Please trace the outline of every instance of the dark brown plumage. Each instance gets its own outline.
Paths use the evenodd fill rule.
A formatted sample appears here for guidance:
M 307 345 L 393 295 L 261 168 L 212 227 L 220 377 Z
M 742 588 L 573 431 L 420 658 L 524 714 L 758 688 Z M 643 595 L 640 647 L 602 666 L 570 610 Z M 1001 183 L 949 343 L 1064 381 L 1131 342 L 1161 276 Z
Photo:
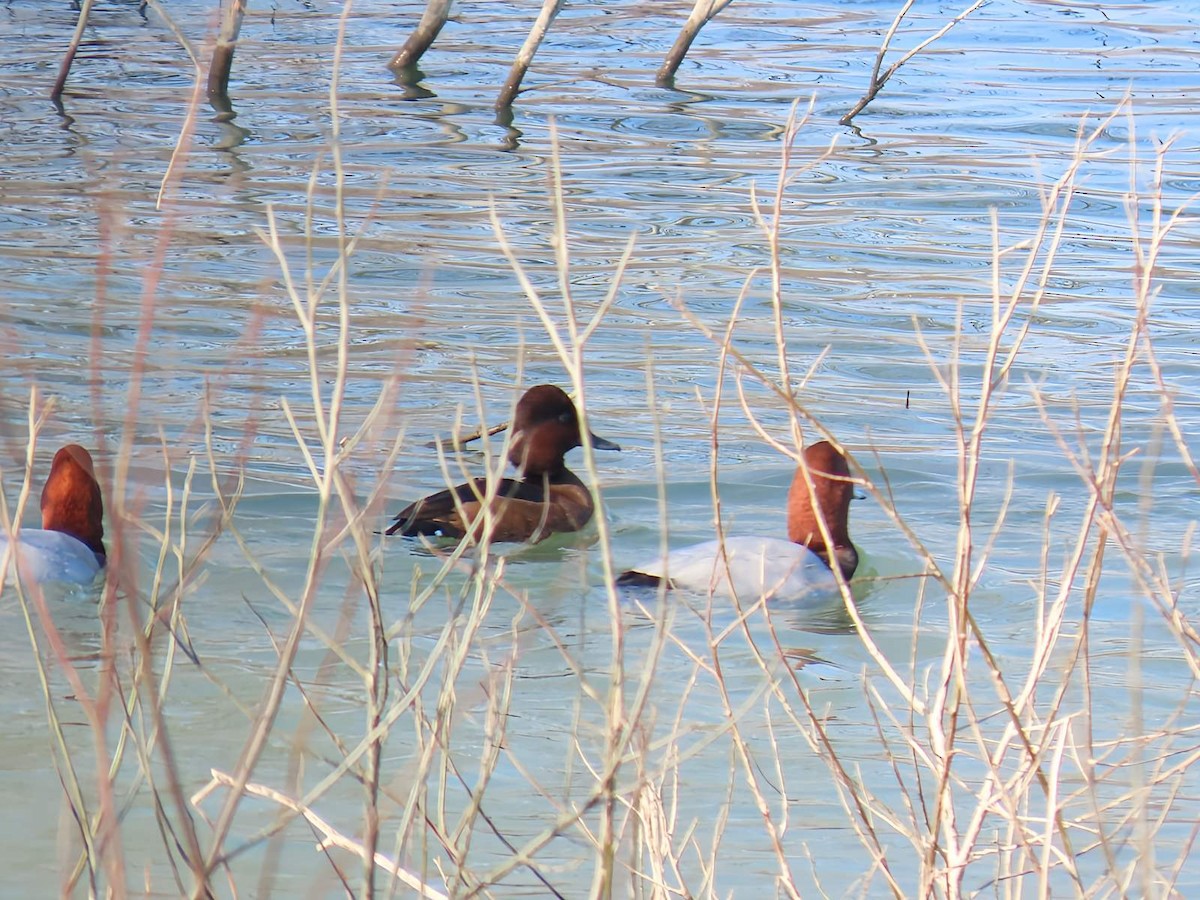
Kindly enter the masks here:
M 536 543 L 555 533 L 578 531 L 590 521 L 595 503 L 586 485 L 565 466 L 565 453 L 581 444 L 581 432 L 577 412 L 569 397 L 554 385 L 539 385 L 528 390 L 519 401 L 514 415 L 508 459 L 522 477 L 501 479 L 491 499 L 487 495 L 487 481 L 480 478 L 424 498 L 403 509 L 385 533 L 480 539 L 485 529 L 485 519 L 491 519 L 491 541 Z M 620 450 L 617 445 L 593 434 L 590 441 L 596 449 Z

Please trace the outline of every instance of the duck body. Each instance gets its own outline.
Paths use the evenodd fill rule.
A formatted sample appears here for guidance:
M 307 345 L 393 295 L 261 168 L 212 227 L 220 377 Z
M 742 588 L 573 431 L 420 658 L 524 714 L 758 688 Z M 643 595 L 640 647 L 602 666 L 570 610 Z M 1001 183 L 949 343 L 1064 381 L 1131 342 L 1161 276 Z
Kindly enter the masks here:
M 849 504 L 854 492 L 845 456 L 827 440 L 805 448 L 802 465 L 796 470 L 788 495 L 788 539 L 751 536 L 731 536 L 671 551 L 667 557 L 628 570 L 616 579 L 619 586 L 658 586 L 721 595 L 735 594 L 742 601 L 765 599 L 795 600 L 809 593 L 835 591 L 838 583 L 830 565 L 836 565 L 845 579 L 849 579 L 857 568 L 858 554 L 848 535 Z M 822 520 L 831 541 L 828 546 L 821 528 Z
M 0 534 L 0 559 L 7 558 L 11 550 L 10 571 L 17 570 L 23 583 L 42 583 L 59 582 L 87 585 L 92 583 L 105 565 L 89 547 L 74 537 L 59 531 L 40 529 L 21 529 L 14 544 L 6 537 Z
M 814 592 L 831 592 L 837 589 L 836 579 L 824 560 L 806 547 L 782 538 L 747 536 L 729 536 L 722 540 L 713 540 L 672 551 L 669 555 L 624 574 L 618 580 L 618 584 L 654 586 L 666 579 L 671 588 L 718 596 L 735 596 L 742 600 L 770 599 L 794 600 Z
M 71 444 L 59 449 L 54 458 L 41 495 L 42 529 L 21 529 L 14 543 L 0 533 L 0 559 L 10 558 L 10 570 L 15 568 L 24 583 L 64 582 L 90 585 L 106 564 L 106 552 L 103 540 L 103 504 L 100 486 L 95 477 L 93 462 L 89 452 L 79 445 Z
M 519 401 L 514 416 L 508 458 L 521 477 L 501 479 L 490 493 L 487 480 L 481 477 L 416 501 L 398 513 L 385 534 L 420 535 L 479 541 L 486 535 L 493 542 L 539 542 L 553 534 L 578 531 L 586 526 L 594 514 L 594 500 L 586 484 L 565 466 L 565 454 L 582 443 L 582 433 L 575 406 L 565 392 L 553 385 L 540 385 L 529 389 Z M 589 433 L 590 442 L 595 449 L 620 450 L 616 444 Z
M 530 479 L 502 478 L 489 502 L 487 479 L 481 478 L 431 495 L 413 503 L 397 515 L 387 534 L 422 535 L 479 541 L 485 530 L 484 506 L 486 502 L 492 520 L 490 540 L 500 542 L 538 542 L 555 533 L 579 531 L 589 522 L 594 512 L 594 502 L 589 490 L 579 478 L 565 468 L 553 477 Z

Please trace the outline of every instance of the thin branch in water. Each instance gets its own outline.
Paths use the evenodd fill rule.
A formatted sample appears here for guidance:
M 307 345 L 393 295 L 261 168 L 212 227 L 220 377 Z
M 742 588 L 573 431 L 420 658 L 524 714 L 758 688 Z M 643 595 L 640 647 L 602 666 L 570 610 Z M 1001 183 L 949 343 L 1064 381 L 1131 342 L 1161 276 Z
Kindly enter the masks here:
M 885 71 L 881 74 L 882 63 L 894 37 L 903 19 L 916 0 L 905 0 L 904 4 L 893 20 L 881 44 L 874 63 L 866 92 L 853 108 L 839 119 L 839 124 L 850 125 L 856 116 L 871 103 L 897 70 L 911 58 L 942 37 L 961 21 L 985 4 L 988 0 L 976 0 L 969 6 L 944 25 L 940 30 L 905 53 Z

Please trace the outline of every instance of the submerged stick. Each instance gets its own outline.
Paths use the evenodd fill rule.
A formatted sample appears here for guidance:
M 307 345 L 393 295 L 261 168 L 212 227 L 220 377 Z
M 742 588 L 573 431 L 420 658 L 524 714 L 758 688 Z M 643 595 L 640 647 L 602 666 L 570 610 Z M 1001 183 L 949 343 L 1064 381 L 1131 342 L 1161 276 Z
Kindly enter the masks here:
M 661 86 L 670 84 L 700 30 L 731 2 L 731 0 L 696 0 L 692 11 L 656 75 L 656 83 Z
M 65 84 L 78 49 L 94 0 L 84 0 L 81 7 L 74 34 L 62 63 L 50 96 L 53 101 L 59 101 L 64 90 Z
M 231 106 L 228 95 L 228 86 L 234 54 L 245 12 L 247 0 L 231 0 L 226 10 L 213 52 L 208 78 L 207 93 L 209 101 L 220 112 L 231 112 Z
M 446 22 L 451 8 L 452 0 L 429 0 L 424 12 L 416 29 L 388 64 L 390 69 L 404 69 L 415 65 L 436 39 Z
M 496 110 L 506 110 L 511 106 L 519 91 L 521 83 L 537 50 L 554 18 L 561 8 L 564 0 L 544 0 L 542 8 L 530 32 L 516 57 L 495 104 Z
M 907 0 L 897 14 L 888 30 L 878 51 L 866 92 L 851 110 L 839 119 L 840 125 L 850 125 L 855 116 L 872 102 L 888 81 L 904 63 L 946 34 L 953 27 L 984 4 L 987 0 L 976 0 L 934 34 L 904 54 L 885 71 L 881 72 L 883 60 L 902 21 L 916 0 Z

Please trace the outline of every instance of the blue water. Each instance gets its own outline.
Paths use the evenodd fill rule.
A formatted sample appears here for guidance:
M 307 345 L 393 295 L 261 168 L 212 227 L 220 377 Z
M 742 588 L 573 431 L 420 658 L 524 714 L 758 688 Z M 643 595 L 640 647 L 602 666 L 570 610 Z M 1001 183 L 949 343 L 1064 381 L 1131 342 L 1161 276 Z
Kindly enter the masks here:
M 732 531 L 782 534 L 790 463 L 754 430 L 700 323 L 721 333 L 744 291 L 734 345 L 762 373 L 779 374 L 767 242 L 754 211 L 772 216 L 784 131 L 795 104 L 814 111 L 796 134 L 780 210 L 781 322 L 802 407 L 851 449 L 935 562 L 951 570 L 959 531 L 956 420 L 940 381 L 960 363 L 967 421 L 974 417 L 992 320 L 993 244 L 1008 248 L 1035 236 L 1049 186 L 1067 171 L 1079 134 L 1115 113 L 1083 165 L 1036 313 L 1029 312 L 1043 251 L 1001 352 L 1030 325 L 989 417 L 973 517 L 977 561 L 1000 511 L 1007 511 L 970 606 L 1014 692 L 1022 688 L 1040 606 L 1056 597 L 1091 491 L 1066 449 L 1097 455 L 1134 318 L 1135 233 L 1148 240 L 1157 192 L 1165 216 L 1189 205 L 1198 189 L 1197 14 L 1183 4 L 992 1 L 903 68 L 850 129 L 837 123 L 862 92 L 891 11 L 874 2 L 737 0 L 703 31 L 671 89 L 652 78 L 690 4 L 572 0 L 537 55 L 509 125 L 497 120 L 491 104 L 538 4 L 460 3 L 413 85 L 398 84 L 384 65 L 419 16 L 420 4 L 357 2 L 349 14 L 337 96 L 345 225 L 358 242 L 345 270 L 351 338 L 341 435 L 350 435 L 387 390 L 386 414 L 346 464 L 360 499 L 383 483 L 371 525 L 444 480 L 429 440 L 464 422 L 504 420 L 518 383 L 565 382 L 564 369 L 500 247 L 488 214 L 493 209 L 527 277 L 563 324 L 549 184 L 555 132 L 568 221 L 569 291 L 583 319 L 614 289 L 617 299 L 585 349 L 591 427 L 626 449 L 596 459 L 618 569 L 659 553 L 662 525 L 676 544 L 712 537 L 712 404 L 722 387 L 716 459 L 723 519 Z M 273 220 L 298 291 L 323 280 L 340 247 L 329 90 L 340 6 L 287 0 L 249 9 L 230 85 L 237 119 L 221 122 L 195 97 L 189 58 L 155 11 L 115 2 L 96 8 L 59 110 L 46 99 L 77 12 L 68 4 L 8 5 L 0 13 L 0 271 L 0 337 L 9 369 L 0 398 L 0 461 L 10 497 L 23 476 L 30 387 L 56 401 L 37 458 L 70 439 L 97 449 L 112 520 L 138 548 L 132 597 L 146 597 L 158 544 L 135 523 L 178 526 L 178 492 L 193 458 L 189 554 L 218 519 L 204 441 L 207 415 L 218 475 L 250 479 L 233 523 L 271 586 L 229 532 L 208 547 L 184 597 L 184 616 L 203 671 L 178 661 L 166 698 L 186 795 L 235 765 L 257 703 L 276 663 L 272 642 L 292 621 L 273 591 L 298 599 L 310 555 L 317 492 L 283 410 L 286 400 L 307 439 L 315 439 L 308 353 L 279 265 L 260 234 Z M 623 766 L 621 788 L 674 771 L 663 735 L 682 734 L 675 835 L 687 889 L 704 894 L 700 872 L 726 810 L 712 892 L 762 897 L 781 872 L 746 779 L 768 796 L 790 878 L 802 893 L 883 892 L 819 755 L 808 743 L 793 680 L 765 629 L 750 634 L 775 656 L 764 672 L 743 638 L 731 636 L 722 674 L 755 764 L 732 763 L 729 720 L 716 687 L 704 617 L 680 603 L 660 659 L 644 614 L 627 609 L 630 684 L 654 666 L 646 745 Z M 600 550 L 593 535 L 513 554 L 459 682 L 451 757 L 474 773 L 498 676 L 512 672 L 512 717 L 484 810 L 502 817 L 514 845 L 537 837 L 595 785 L 579 754 L 597 764 L 611 646 Z M 1093 742 L 1158 732 L 1146 755 L 1187 750 L 1170 715 L 1190 716 L 1193 647 L 1166 627 L 1133 563 L 1167 572 L 1186 615 L 1195 589 L 1188 567 L 1197 484 L 1169 430 L 1143 342 L 1123 409 L 1117 513 L 1131 534 L 1108 541 L 1087 625 L 1096 656 Z M 946 643 L 946 591 L 928 582 L 917 614 L 922 557 L 875 499 L 854 503 L 851 528 L 864 557 L 863 614 L 884 653 L 920 685 L 935 685 Z M 798 671 L 848 768 L 883 805 L 905 806 L 874 726 L 862 679 L 897 700 L 846 621 L 779 616 L 780 644 L 822 660 Z M 1147 331 L 1186 446 L 1196 447 L 1197 224 L 1185 216 L 1162 242 Z M 46 760 L 46 717 L 24 625 L 10 591 L 3 597 L 7 794 L 16 808 L 61 808 L 62 787 Z M 392 642 L 396 696 L 458 605 L 455 589 L 411 610 L 415 567 L 426 580 L 440 563 L 412 545 L 389 543 L 383 558 L 385 617 L 406 624 Z M 278 873 L 261 844 L 235 860 L 241 893 L 274 878 L 278 894 L 338 892 L 340 885 L 304 827 L 289 827 Z M 298 665 L 333 733 L 352 746 L 363 734 L 362 685 L 310 635 Z M 7 833 L 6 888 L 27 892 L 67 878 L 73 825 Z M 119 783 L 133 792 L 123 845 L 130 882 L 174 894 L 147 792 L 128 756 Z M 288 792 L 289 747 L 307 746 L 306 788 L 342 753 L 328 734 L 303 731 L 304 701 L 292 693 L 256 779 Z M 314 619 L 365 660 L 363 603 L 338 552 L 321 575 Z M 402 716 L 387 746 L 385 852 L 391 856 L 424 733 L 416 712 Z M 571 825 L 536 855 L 567 897 L 587 891 L 594 858 L 582 831 Z M 755 415 L 774 438 L 790 443 L 789 412 L 777 396 L 747 373 L 741 382 Z M 1083 574 L 1070 587 L 1064 635 L 1039 694 L 1055 687 L 1084 621 Z M 188 0 L 168 6 L 180 31 L 205 56 L 218 9 Z M 348 782 L 313 805 L 351 836 L 361 828 L 361 792 Z M 334 389 L 337 280 L 319 315 L 320 392 Z M 1155 864 L 1166 873 L 1196 815 L 1175 796 Z M 476 820 L 467 868 L 480 879 L 511 854 Z M 896 51 L 937 30 L 960 7 L 920 2 Z M 917 893 L 916 856 L 906 838 L 882 829 L 903 889 Z M 407 866 L 443 857 L 431 824 L 399 840 Z M 993 854 L 968 865 L 965 888 L 984 891 L 1006 874 Z M 228 846 L 271 821 L 272 806 L 247 801 Z M 522 868 L 502 878 L 496 894 L 545 896 L 545 887 Z M 1086 806 L 1085 766 L 1069 764 L 1062 775 L 1073 815 Z M 74 605 L 69 626 L 85 657 L 97 649 L 94 622 Z M 1077 834 L 1084 884 L 1104 874 L 1103 853 Z M 1020 248 L 1005 253 L 996 283 L 1012 291 L 1025 261 Z M 984 714 L 999 708 L 986 669 L 972 658 Z M 467 803 L 460 786 L 448 788 L 446 832 Z M 122 440 L 131 446 L 129 482 L 113 483 Z M 1083 708 L 1081 667 L 1068 680 L 1071 709 Z M 57 675 L 59 715 L 82 720 Z M 630 238 L 635 248 L 618 286 L 612 280 Z M 969 818 L 975 798 L 963 785 L 958 815 Z M 964 761 L 964 779 L 979 786 L 985 771 Z M 993 845 L 1014 840 L 992 817 Z M 1159 181 L 1154 150 L 1170 138 Z M 659 509 L 658 449 L 668 504 Z M 1185 860 L 1179 890 L 1199 876 Z M 80 728 L 80 763 L 94 760 Z M 1129 841 L 1116 811 L 1105 822 Z

